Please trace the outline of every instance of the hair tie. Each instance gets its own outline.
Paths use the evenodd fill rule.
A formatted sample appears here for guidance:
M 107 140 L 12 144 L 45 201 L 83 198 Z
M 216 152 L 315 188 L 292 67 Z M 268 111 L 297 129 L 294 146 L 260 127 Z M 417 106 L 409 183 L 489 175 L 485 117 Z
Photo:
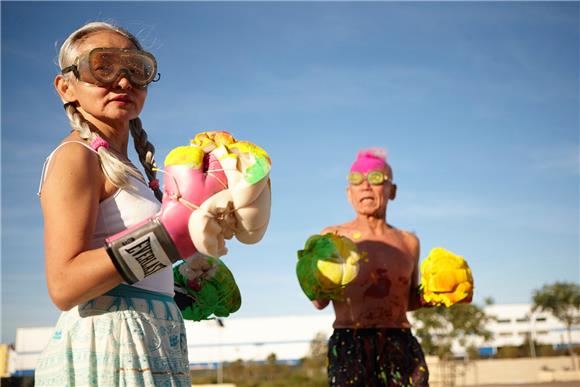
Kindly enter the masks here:
M 98 149 L 101 147 L 105 147 L 103 148 L 108 149 L 109 147 L 109 143 L 101 137 L 98 136 L 91 140 L 90 145 L 92 149 L 98 152 Z
M 148 184 L 149 186 L 152 190 L 156 190 L 159 189 L 160 185 L 160 184 L 158 179 L 152 179 L 154 180 L 150 180 Z

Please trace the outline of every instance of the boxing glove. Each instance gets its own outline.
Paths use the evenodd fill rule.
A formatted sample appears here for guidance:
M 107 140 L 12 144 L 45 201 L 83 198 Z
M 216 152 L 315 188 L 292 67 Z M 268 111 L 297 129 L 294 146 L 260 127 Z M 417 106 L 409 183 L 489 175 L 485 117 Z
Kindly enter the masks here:
M 174 148 L 166 157 L 163 170 L 164 191 L 161 208 L 157 214 L 105 240 L 106 250 L 117 270 L 127 283 L 132 284 L 158 271 L 170 266 L 177 261 L 194 255 L 197 250 L 190 236 L 188 224 L 190 215 L 208 198 L 227 188 L 227 178 L 219 161 L 215 155 L 195 145 Z
M 207 150 L 211 150 L 219 159 L 226 175 L 228 183 L 228 188 L 207 199 L 198 210 L 191 214 L 189 222 L 190 235 L 197 249 L 207 255 L 218 257 L 226 254 L 225 240 L 230 239 L 234 236 L 241 242 L 247 244 L 257 243 L 264 235 L 270 218 L 271 196 L 269 175 L 272 161 L 264 150 L 252 143 L 244 141 L 236 141 L 233 137 L 219 136 L 215 135 L 212 142 L 206 135 L 198 136 L 191 142 Z
M 423 301 L 429 305 L 434 306 L 439 306 L 443 305 L 449 307 L 457 303 L 471 303 L 473 295 L 474 283 L 471 270 L 464 258 L 440 247 L 431 250 L 425 261 L 421 264 L 421 288 Z
M 311 300 L 337 300 L 341 299 L 343 288 L 357 278 L 361 256 L 355 244 L 349 239 L 343 236 L 328 233 L 323 235 L 313 235 L 306 241 L 304 249 L 298 251 L 298 260 L 296 268 L 296 272 L 299 283 L 306 296 Z
M 182 313 L 184 319 L 198 321 L 207 319 L 211 316 L 227 317 L 241 307 L 241 295 L 232 273 L 221 260 L 198 253 L 191 258 L 173 267 L 175 294 L 175 300 Z

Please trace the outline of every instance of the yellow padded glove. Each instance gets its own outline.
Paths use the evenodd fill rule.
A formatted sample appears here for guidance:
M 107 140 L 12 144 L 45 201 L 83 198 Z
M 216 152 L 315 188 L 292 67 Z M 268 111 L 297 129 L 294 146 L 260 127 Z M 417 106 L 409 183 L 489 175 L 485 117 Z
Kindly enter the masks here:
M 443 305 L 449 307 L 459 302 L 467 303 L 471 302 L 473 295 L 474 284 L 471 270 L 463 257 L 455 254 L 440 247 L 433 249 L 421 265 L 421 283 L 424 300 L 432 305 L 438 306 Z

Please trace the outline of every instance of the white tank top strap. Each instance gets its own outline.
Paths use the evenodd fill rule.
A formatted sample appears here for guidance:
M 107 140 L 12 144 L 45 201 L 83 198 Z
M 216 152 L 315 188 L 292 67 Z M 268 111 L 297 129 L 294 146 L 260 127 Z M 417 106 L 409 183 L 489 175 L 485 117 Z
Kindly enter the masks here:
M 63 142 L 56 147 L 47 157 L 44 162 L 41 174 L 38 190 L 37 195 L 40 196 L 42 185 L 44 181 L 46 172 L 50 163 L 52 157 L 56 152 L 59 149 L 65 145 L 71 143 L 77 143 L 82 145 L 91 151 L 97 154 L 98 156 L 98 152 L 95 150 L 89 145 L 83 142 L 79 141 L 71 140 L 72 141 L 67 141 Z

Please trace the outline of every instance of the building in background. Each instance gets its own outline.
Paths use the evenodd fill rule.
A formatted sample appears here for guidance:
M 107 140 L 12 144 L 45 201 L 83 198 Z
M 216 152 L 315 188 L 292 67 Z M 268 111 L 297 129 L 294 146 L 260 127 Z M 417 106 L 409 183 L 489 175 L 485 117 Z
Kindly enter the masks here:
M 10 376 L 10 373 L 8 369 L 8 357 L 10 349 L 10 346 L 7 344 L 0 344 L 0 377 L 6 377 Z
M 549 313 L 543 312 L 533 312 L 530 304 L 503 304 L 501 305 L 491 305 L 484 308 L 486 315 L 496 317 L 487 327 L 493 334 L 493 340 L 485 345 L 480 346 L 480 352 L 484 355 L 492 355 L 496 353 L 498 348 L 508 346 L 519 346 L 527 342 L 532 342 L 551 345 L 557 349 L 568 346 L 567 330 L 564 324 L 562 323 Z M 572 330 L 572 343 L 577 345 L 580 344 L 580 326 L 575 326 Z M 531 351 L 533 356 L 534 349 L 532 345 Z
M 238 360 L 260 362 L 265 360 L 271 353 L 275 354 L 278 362 L 288 364 L 296 364 L 309 353 L 310 345 L 317 333 L 322 333 L 327 339 L 332 332 L 333 315 L 322 313 L 318 315 L 296 316 L 259 317 L 252 318 L 219 320 L 210 320 L 196 323 L 190 321 L 186 321 L 189 360 L 192 367 L 214 367 L 223 362 L 232 362 Z
M 233 318 L 196 322 L 186 321 L 189 359 L 191 368 L 215 368 L 226 362 L 232 362 L 240 359 L 249 362 L 263 362 L 273 353 L 279 363 L 295 364 L 309 354 L 310 346 L 318 333 L 328 338 L 332 332 L 333 314 L 322 312 L 313 315 L 242 318 Z M 519 346 L 525 343 L 528 337 L 540 344 L 549 344 L 556 348 L 567 345 L 566 327 L 549 313 L 532 313 L 530 304 L 512 304 L 484 306 L 485 313 L 496 318 L 486 327 L 493 333 L 493 338 L 488 342 L 478 344 L 481 354 L 490 356 L 496 353 L 498 348 L 506 346 Z M 29 375 L 33 373 L 36 359 L 54 332 L 52 326 L 38 328 L 17 328 L 16 341 L 13 353 L 9 357 L 8 366 L 11 375 Z M 574 326 L 572 333 L 572 340 L 576 345 L 580 344 L 580 326 Z M 453 348 L 457 356 L 462 356 L 466 350 L 456 343 Z
M 8 352 L 8 371 L 11 376 L 28 376 L 34 374 L 35 365 L 38 357 L 54 333 L 54 327 L 28 327 L 24 328 L 17 328 L 14 346 L 14 350 Z

